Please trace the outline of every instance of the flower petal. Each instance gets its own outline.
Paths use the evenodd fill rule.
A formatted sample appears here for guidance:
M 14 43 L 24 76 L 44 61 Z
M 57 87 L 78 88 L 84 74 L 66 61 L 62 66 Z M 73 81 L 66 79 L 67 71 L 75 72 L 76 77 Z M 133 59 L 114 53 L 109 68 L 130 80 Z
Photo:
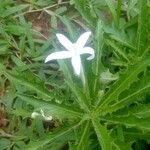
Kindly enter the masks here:
M 81 61 L 80 56 L 73 56 L 71 60 L 75 73 L 78 75 L 80 74 L 81 65 Z
M 79 49 L 84 47 L 84 46 L 86 43 L 88 39 L 91 34 L 91 32 L 86 32 L 82 34 L 77 41 L 76 44 Z
M 82 48 L 82 50 L 80 52 L 80 54 L 90 54 L 91 56 L 86 59 L 89 60 L 90 60 L 94 58 L 95 56 L 94 49 L 90 47 L 86 47 Z
M 58 34 L 60 33 L 56 34 L 57 37 L 59 41 L 67 50 L 72 51 L 74 50 L 74 46 L 73 45 L 71 41 L 70 43 L 70 41 L 67 37 L 62 34 Z
M 34 112 L 31 114 L 31 118 L 35 118 L 39 116 L 40 116 L 40 114 L 36 112 Z
M 52 60 L 59 59 L 64 59 L 72 57 L 72 53 L 68 51 L 63 51 L 59 52 L 55 52 L 51 54 L 48 55 L 45 60 L 45 63 Z

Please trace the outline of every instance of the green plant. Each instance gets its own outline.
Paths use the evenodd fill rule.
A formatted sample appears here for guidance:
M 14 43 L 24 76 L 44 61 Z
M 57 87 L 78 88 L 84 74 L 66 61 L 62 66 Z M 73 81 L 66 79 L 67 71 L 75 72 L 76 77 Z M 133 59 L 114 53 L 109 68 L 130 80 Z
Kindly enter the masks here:
M 34 150 L 39 149 L 63 149 L 90 150 L 94 149 L 111 150 L 122 150 L 139 149 L 138 144 L 145 149 L 150 140 L 150 110 L 149 96 L 150 84 L 150 67 L 150 58 L 149 47 L 150 39 L 149 35 L 150 27 L 150 4 L 149 0 L 111 1 L 105 0 L 101 1 L 97 0 L 71 0 L 71 8 L 77 8 L 69 11 L 77 15 L 71 17 L 47 10 L 59 23 L 64 25 L 63 30 L 67 29 L 67 34 L 74 43 L 80 34 L 80 27 L 90 29 L 93 34 L 89 43 L 95 51 L 95 59 L 86 62 L 83 55 L 82 63 L 84 78 L 84 83 L 80 77 L 75 75 L 69 61 L 65 60 L 59 60 L 58 64 L 54 61 L 44 65 L 44 60 L 49 52 L 48 47 L 53 51 L 61 49 L 55 39 L 55 34 L 45 41 L 33 38 L 37 34 L 32 29 L 30 24 L 26 22 L 24 16 L 19 16 L 17 23 L 9 18 L 5 19 L 6 14 L 10 15 L 9 11 L 2 16 L 2 22 L 0 27 L 1 37 L 0 41 L 4 51 L 1 55 L 2 64 L 0 66 L 1 82 L 4 89 L 9 79 L 9 90 L 4 96 L 2 101 L 9 115 L 12 116 L 9 131 L 16 134 L 9 135 L 13 140 L 11 147 L 18 149 Z M 46 116 L 52 116 L 53 120 L 47 122 L 39 118 L 31 119 L 32 112 L 38 112 L 42 109 Z M 2 138 L 4 147 L 11 141 Z M 56 29 L 58 28 L 58 24 L 54 24 L 55 28 L 51 31 L 56 34 Z M 21 11 L 25 7 L 18 6 L 19 9 L 14 12 Z M 86 22 L 79 20 L 80 14 Z M 49 128 L 47 125 L 53 125 Z M 11 51 L 14 47 L 15 51 Z M 10 4 L 7 4 L 8 9 Z M 78 24 L 73 24 L 73 21 Z

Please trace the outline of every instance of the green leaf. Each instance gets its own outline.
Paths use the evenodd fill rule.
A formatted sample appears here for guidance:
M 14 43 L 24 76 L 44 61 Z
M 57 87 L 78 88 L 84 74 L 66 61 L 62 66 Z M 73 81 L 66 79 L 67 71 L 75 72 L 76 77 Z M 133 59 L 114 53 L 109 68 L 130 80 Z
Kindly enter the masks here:
M 111 27 L 111 28 L 108 26 L 104 26 L 104 31 L 109 34 L 110 38 L 118 42 L 120 45 L 130 48 L 130 49 L 135 51 L 136 50 L 136 46 L 135 45 L 130 39 L 125 32 L 124 29 L 116 30 L 116 29 Z
M 34 53 L 35 51 L 35 47 L 33 37 L 33 33 L 32 29 L 30 25 L 26 24 L 25 26 L 26 30 L 27 39 L 30 49 L 31 53 L 33 56 L 34 58 L 34 54 L 36 53 Z
M 103 39 L 103 32 L 104 34 L 103 30 L 103 26 L 101 21 L 99 20 L 97 24 L 96 35 L 96 40 L 95 38 L 96 42 L 96 57 L 95 61 L 93 65 L 93 72 L 95 76 L 94 80 L 93 91 L 94 91 L 93 93 L 93 97 L 97 95 L 95 94 L 98 93 L 99 87 L 99 79 L 100 73 L 102 69 L 101 56 L 102 58 L 102 49 L 104 44 Z M 99 102 L 94 102 L 97 103 Z
M 143 131 L 142 129 L 142 131 L 138 129 L 132 128 L 127 128 L 124 132 L 124 136 L 127 142 L 133 142 L 137 140 L 144 139 L 149 142 L 150 142 L 150 132 L 148 131 Z
M 121 124 L 126 126 L 127 127 L 133 127 L 145 130 L 150 130 L 150 126 L 149 121 L 150 123 L 150 118 L 138 118 L 132 115 L 127 116 L 122 117 L 118 116 L 120 117 L 114 116 L 107 116 L 104 118 L 103 119 L 108 121 L 109 122 L 113 123 L 114 124 Z
M 123 52 L 122 48 L 121 50 L 119 46 L 110 40 L 106 40 L 106 43 L 112 47 L 115 51 L 117 53 L 128 62 L 130 62 L 127 56 L 128 55 L 124 53 L 126 52 Z
M 115 140 L 114 141 L 114 145 L 116 149 L 117 150 L 134 150 L 131 148 L 131 144 L 129 143 L 124 142 L 120 141 L 119 140 L 119 139 Z
M 141 56 L 149 45 L 150 41 L 150 37 L 149 33 L 150 29 L 150 6 L 148 6 L 148 0 L 141 0 L 140 2 L 139 0 L 140 14 L 139 12 L 138 22 L 137 41 L 137 45 L 138 55 Z
M 30 5 L 27 4 L 25 5 L 19 5 L 11 7 L 7 9 L 1 14 L 3 18 L 7 17 L 14 14 L 15 13 L 19 12 L 24 9 L 28 7 Z
M 10 114 L 14 114 L 16 116 L 20 117 L 20 116 L 24 119 L 30 117 L 31 115 L 32 114 L 28 111 L 21 108 L 16 108 L 18 109 L 10 109 L 6 111 L 10 113 Z
M 6 31 L 10 33 L 18 36 L 22 35 L 26 35 L 26 31 L 25 27 L 18 25 L 12 24 L 8 24 L 5 28 Z
M 115 8 L 116 10 L 115 5 L 113 1 L 114 0 L 105 0 L 105 1 L 107 4 L 111 12 L 116 26 L 118 26 L 118 19 L 117 14 Z
M 9 49 L 9 45 L 5 44 L 7 45 L 1 45 L 0 48 L 0 55 L 5 55 L 9 54 L 10 50 Z
M 129 113 L 136 116 L 136 117 L 141 118 L 146 118 L 150 116 L 150 104 L 139 104 L 138 106 L 132 107 L 129 109 Z
M 75 26 L 68 17 L 64 15 L 63 17 L 59 16 L 58 15 L 59 18 L 66 27 L 69 34 L 72 40 L 74 40 L 75 43 L 76 37 L 75 35 L 78 33 Z
M 82 134 L 79 140 L 78 144 L 76 148 L 76 150 L 86 150 L 88 146 L 89 138 L 90 125 L 90 121 L 86 121 L 86 124 L 85 122 L 84 127 L 82 131 L 81 130 Z
M 1 150 L 10 149 L 10 147 L 11 143 L 9 139 L 3 138 L 0 139 Z
M 10 81 L 16 84 L 20 84 L 26 87 L 27 88 L 31 89 L 35 91 L 39 94 L 45 98 L 49 98 L 47 99 L 50 100 L 55 97 L 53 93 L 47 90 L 44 86 L 40 80 L 39 82 L 39 78 L 37 78 L 32 74 L 29 72 L 20 72 L 20 74 L 16 74 L 11 72 L 12 71 L 5 71 L 4 74 Z
M 149 92 L 150 88 L 150 82 L 149 75 L 145 76 L 144 75 L 143 79 L 140 80 L 133 84 L 132 85 L 128 90 L 126 90 L 122 93 L 122 97 L 120 98 L 118 102 L 114 103 L 113 105 L 107 106 L 106 111 L 106 112 L 104 111 L 103 113 L 110 112 L 108 113 L 115 111 L 128 105 L 134 102 L 135 101 L 136 101 L 141 97 L 147 93 Z M 144 114 L 144 110 L 146 111 L 146 107 L 145 109 L 144 108 L 143 106 L 143 112 Z M 136 110 L 137 114 L 138 112 L 138 106 Z M 139 111 L 142 110 L 142 108 L 139 108 Z
M 111 149 L 113 142 L 106 128 L 100 124 L 99 120 L 97 119 L 99 118 L 94 118 L 96 119 L 92 119 L 92 124 L 93 122 L 94 129 L 97 135 L 99 142 L 101 146 L 102 150 L 111 150 Z
M 140 72 L 144 71 L 146 67 L 150 62 L 149 60 L 145 60 L 145 61 L 140 62 L 137 64 L 128 68 L 128 71 L 120 77 L 120 78 L 115 84 L 111 86 L 111 88 L 106 94 L 103 98 L 101 102 L 100 101 L 100 106 L 97 108 L 100 110 L 104 108 L 105 106 L 106 108 L 108 104 L 114 101 L 118 102 L 118 96 L 124 91 L 129 88 L 131 84 L 138 80 L 138 78 L 137 77 Z
M 88 23 L 90 25 L 92 26 L 90 27 L 95 27 L 97 20 L 97 18 L 96 17 L 92 15 L 90 7 L 90 3 L 89 5 L 90 2 L 86 0 L 76 0 L 74 1 L 75 3 L 75 7 L 79 12 L 82 16 L 84 20 L 85 19 Z
M 122 10 L 121 11 L 122 3 L 123 3 L 122 0 L 118 0 L 117 3 L 117 27 L 119 27 L 120 23 L 121 12 Z
M 13 55 L 12 54 L 11 58 L 13 62 L 14 62 L 16 66 L 23 67 L 25 67 L 27 70 L 28 67 L 22 60 L 17 57 Z
M 57 9 L 56 9 L 55 13 L 57 14 L 61 14 L 67 11 L 67 7 L 63 6 L 61 7 Z
M 63 128 L 60 130 L 54 133 L 52 133 L 48 135 L 47 135 L 38 141 L 31 141 L 31 142 L 26 148 L 26 150 L 32 150 L 43 149 L 44 146 L 49 143 L 56 142 L 54 141 L 62 139 L 66 140 L 63 138 L 69 134 L 69 132 L 70 132 L 74 129 L 75 125 L 69 127 Z
M 59 60 L 59 65 L 62 70 L 63 70 L 65 77 L 65 81 L 68 85 L 73 93 L 76 97 L 76 100 L 78 104 L 79 104 L 81 108 L 88 112 L 89 112 L 88 105 L 87 103 L 89 102 L 87 101 L 86 97 L 81 89 L 77 84 L 78 83 L 73 82 L 72 76 L 71 76 L 72 74 L 67 65 L 62 61 L 60 62 Z
M 48 41 L 45 41 L 41 48 L 41 52 L 43 52 L 49 48 L 52 44 L 52 42 L 54 39 L 55 38 L 51 36 L 46 40 Z
M 61 118 L 65 118 L 65 117 L 69 118 L 73 118 L 78 117 L 78 118 L 83 116 L 83 115 L 82 111 L 76 108 L 70 106 L 66 106 L 62 104 L 57 104 L 53 102 L 48 102 L 41 99 L 38 99 L 36 98 L 23 95 L 20 95 L 18 94 L 16 95 L 24 101 L 34 106 L 36 107 L 34 108 L 45 110 L 45 112 L 51 115 L 52 116 Z
M 51 18 L 51 27 L 57 30 L 58 23 L 57 22 L 57 17 L 54 15 L 52 15 Z

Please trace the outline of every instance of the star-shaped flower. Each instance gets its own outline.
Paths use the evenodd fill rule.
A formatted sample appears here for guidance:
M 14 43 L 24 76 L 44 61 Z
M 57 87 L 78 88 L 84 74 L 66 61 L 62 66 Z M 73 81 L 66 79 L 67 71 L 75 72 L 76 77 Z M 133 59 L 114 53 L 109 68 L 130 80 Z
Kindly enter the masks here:
M 61 34 L 56 34 L 57 37 L 59 41 L 67 50 L 68 51 L 64 50 L 66 51 L 55 52 L 51 54 L 46 57 L 45 62 L 46 62 L 57 59 L 62 59 L 71 58 L 71 62 L 73 67 L 76 74 L 79 75 L 81 70 L 81 60 L 80 55 L 85 54 L 90 54 L 91 56 L 86 59 L 89 60 L 90 60 L 94 58 L 95 54 L 94 55 L 94 50 L 90 47 L 84 47 L 88 39 L 91 34 L 91 32 L 86 32 L 84 33 L 83 33 L 75 43 L 73 43 L 65 36 Z

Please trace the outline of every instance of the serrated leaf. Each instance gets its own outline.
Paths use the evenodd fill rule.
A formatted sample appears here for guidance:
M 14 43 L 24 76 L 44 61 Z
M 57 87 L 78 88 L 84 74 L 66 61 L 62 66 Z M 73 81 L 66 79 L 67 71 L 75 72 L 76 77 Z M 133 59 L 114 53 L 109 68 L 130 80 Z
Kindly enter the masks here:
M 150 118 L 138 118 L 132 115 L 128 115 L 130 116 L 119 117 L 121 116 L 117 117 L 118 116 L 107 116 L 104 118 L 103 119 L 108 121 L 109 122 L 113 123 L 114 124 L 121 124 L 126 126 L 127 127 L 132 127 L 142 129 L 150 131 L 148 130 L 150 130 L 150 126 L 149 121 L 150 123 Z
M 117 150 L 133 150 L 130 143 L 126 143 L 118 140 L 114 140 L 114 145 L 116 149 Z
M 146 61 L 141 62 L 136 65 L 130 67 L 126 73 L 122 75 L 118 81 L 113 85 L 112 84 L 111 88 L 106 94 L 103 98 L 99 105 L 98 109 L 104 109 L 102 108 L 107 107 L 108 104 L 114 101 L 118 102 L 118 96 L 124 91 L 129 88 L 131 84 L 138 80 L 137 76 L 140 72 L 144 71 L 146 67 L 150 62 L 149 60 L 144 60 Z
M 47 135 L 38 141 L 31 141 L 31 142 L 26 148 L 26 150 L 37 150 L 43 148 L 46 144 L 54 142 L 57 140 L 64 139 L 64 135 L 65 136 L 71 132 L 75 126 L 74 125 L 69 127 L 63 128 L 61 130 L 51 134 Z
M 33 90 L 42 96 L 44 96 L 44 97 L 49 99 L 50 100 L 55 97 L 53 93 L 47 90 L 42 83 L 39 83 L 39 80 L 37 83 L 37 78 L 34 76 L 30 74 L 28 73 L 30 72 L 21 72 L 20 76 L 18 73 L 17 75 L 13 73 L 10 71 L 5 71 L 4 74 L 11 82 L 15 83 L 20 84 L 28 88 Z M 26 75 L 27 74 L 29 75 Z
M 106 43 L 112 47 L 118 54 L 126 60 L 128 61 L 126 62 L 130 62 L 127 56 L 127 54 L 124 54 L 126 53 L 122 51 L 124 50 L 121 50 L 119 46 L 116 45 L 118 44 L 116 44 L 110 40 L 107 40 Z
M 149 92 L 150 88 L 150 82 L 149 75 L 145 76 L 144 75 L 143 79 L 142 79 L 131 85 L 131 87 L 127 90 L 126 90 L 121 94 L 123 95 L 120 99 L 119 97 L 119 101 L 113 104 L 114 105 L 107 106 L 107 108 L 106 112 L 109 112 L 110 113 L 126 106 L 132 103 L 137 100 L 143 95 Z M 142 110 L 142 108 L 139 108 L 139 111 Z M 138 114 L 138 108 L 137 106 L 137 111 L 136 111 Z M 143 112 L 144 114 L 144 106 L 143 108 Z M 146 110 L 146 105 L 145 107 L 145 112 Z M 105 113 L 105 112 L 106 111 L 102 112 Z M 147 112 L 148 114 L 148 109 Z
M 137 45 L 138 55 L 141 56 L 149 45 L 150 41 L 149 31 L 150 31 L 150 6 L 148 6 L 148 0 L 141 0 L 140 2 L 139 0 L 140 14 L 139 12 L 138 22 L 137 41 Z
M 8 113 L 13 114 L 19 117 L 21 116 L 23 119 L 31 116 L 30 112 L 21 108 L 20 109 L 18 108 L 16 109 L 7 110 L 7 112 L 10 112 Z
M 137 140 L 138 139 L 144 139 L 149 142 L 150 142 L 150 132 L 148 131 L 149 132 L 145 131 L 146 132 L 137 129 L 129 128 L 124 131 L 124 136 L 127 142 L 133 142 Z
M 96 118 L 97 119 L 92 119 L 92 124 L 93 122 L 94 129 L 97 135 L 100 145 L 102 149 L 103 150 L 111 150 L 112 148 L 111 149 L 113 141 L 112 140 L 106 128 L 100 124 L 99 120 Z
M 86 121 L 86 124 L 83 125 L 85 126 L 84 129 L 83 128 L 82 133 L 77 146 L 76 149 L 77 150 L 86 150 L 88 146 L 89 138 L 90 123 L 90 122 L 91 121 Z
M 72 105 L 72 109 L 70 106 L 66 106 L 62 104 L 57 104 L 53 102 L 48 102 L 41 99 L 39 99 L 23 95 L 16 95 L 24 101 L 34 106 L 35 106 L 36 109 L 40 109 L 45 110 L 46 113 L 51 115 L 52 116 L 62 118 L 72 118 L 76 117 L 78 118 L 83 116 L 83 115 L 82 111 L 76 108 L 75 109 Z
M 118 42 L 120 43 L 118 44 L 120 44 L 131 49 L 132 50 L 136 50 L 136 47 L 133 45 L 135 44 L 130 41 L 128 36 L 126 35 L 124 30 L 120 30 L 122 31 L 118 30 L 114 29 L 116 28 L 111 28 L 108 26 L 104 26 L 104 31 L 109 34 L 110 38 Z
M 133 107 L 129 109 L 129 113 L 136 116 L 136 117 L 141 118 L 146 118 L 150 116 L 150 104 L 140 104 L 137 106 Z

